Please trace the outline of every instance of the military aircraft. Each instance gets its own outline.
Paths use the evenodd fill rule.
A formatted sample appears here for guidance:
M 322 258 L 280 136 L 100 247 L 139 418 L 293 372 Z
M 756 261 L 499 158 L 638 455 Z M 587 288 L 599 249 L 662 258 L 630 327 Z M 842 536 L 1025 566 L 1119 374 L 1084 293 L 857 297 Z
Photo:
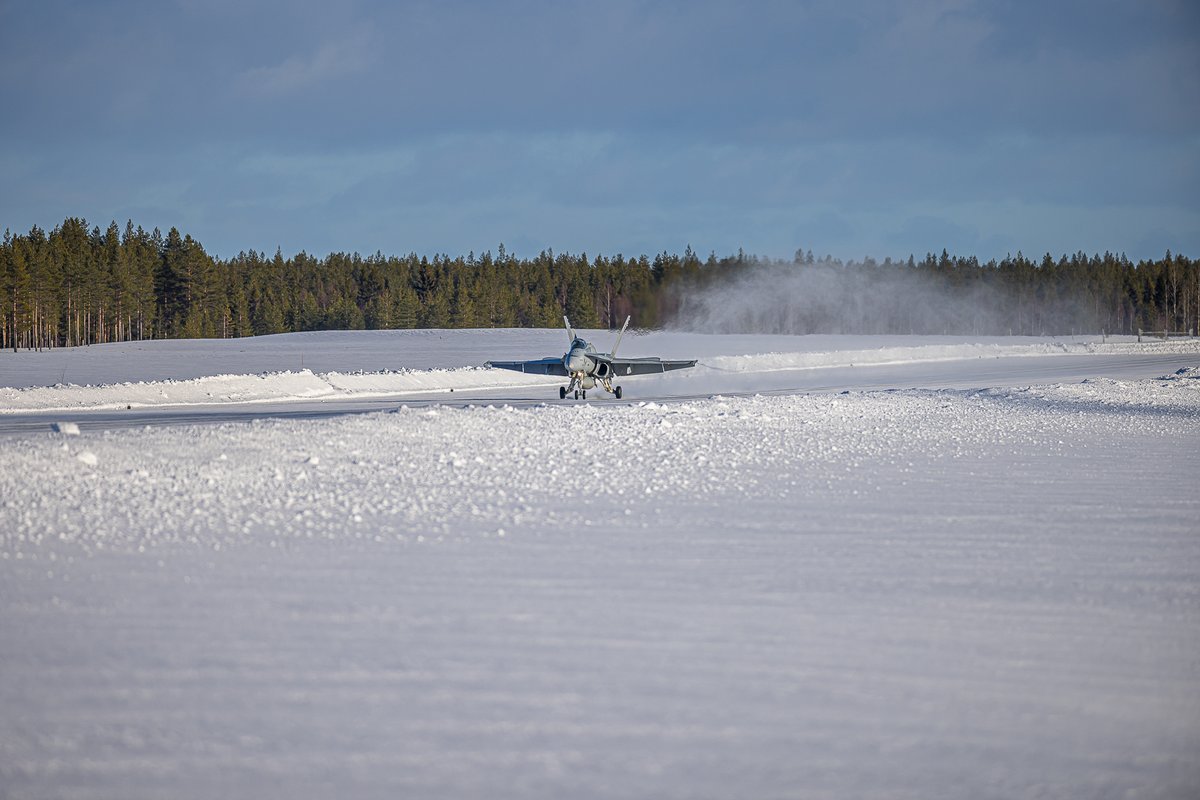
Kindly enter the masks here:
M 630 320 L 627 318 L 610 353 L 599 353 L 592 344 L 577 335 L 565 315 L 563 319 L 570 342 L 569 350 L 562 357 L 549 357 L 538 360 L 509 362 L 489 361 L 486 366 L 518 371 L 529 374 L 557 375 L 570 378 L 569 385 L 559 388 L 559 398 L 564 400 L 569 393 L 573 393 L 575 399 L 586 398 L 586 391 L 598 385 L 618 399 L 622 398 L 622 387 L 612 385 L 615 377 L 656 373 L 696 366 L 697 360 L 682 360 L 668 361 L 657 358 L 617 358 L 616 353 Z

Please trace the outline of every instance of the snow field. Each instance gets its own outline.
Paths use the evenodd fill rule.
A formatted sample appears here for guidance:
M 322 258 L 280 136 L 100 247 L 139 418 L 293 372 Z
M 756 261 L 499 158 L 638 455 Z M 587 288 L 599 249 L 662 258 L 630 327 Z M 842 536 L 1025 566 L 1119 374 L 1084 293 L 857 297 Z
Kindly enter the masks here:
M 1153 381 L 1097 381 L 1025 388 L 711 398 L 670 404 L 425 408 L 333 419 L 27 435 L 3 441 L 6 468 L 0 475 L 0 783 L 12 797 L 405 796 L 440 797 L 967 797 L 1189 796 L 1200 783 L 1200 505 L 1194 478 L 1200 465 L 1200 370 L 1188 370 Z

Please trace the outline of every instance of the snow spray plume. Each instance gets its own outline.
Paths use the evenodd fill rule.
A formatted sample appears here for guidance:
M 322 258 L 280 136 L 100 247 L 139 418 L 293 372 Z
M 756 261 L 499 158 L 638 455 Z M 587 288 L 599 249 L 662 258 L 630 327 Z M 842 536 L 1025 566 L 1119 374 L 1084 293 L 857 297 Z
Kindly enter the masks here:
M 722 271 L 702 276 L 694 285 L 680 287 L 672 327 L 700 332 L 787 334 L 956 334 L 960 335 L 1049 334 L 1069 332 L 1077 317 L 1076 300 L 1068 298 L 1049 304 L 1032 296 L 1032 292 L 998 286 L 994 269 L 976 266 L 971 272 L 939 268 L 931 258 L 919 265 L 900 262 L 841 262 L 830 259 L 814 262 L 810 260 L 791 262 L 751 261 L 747 266 L 706 267 Z

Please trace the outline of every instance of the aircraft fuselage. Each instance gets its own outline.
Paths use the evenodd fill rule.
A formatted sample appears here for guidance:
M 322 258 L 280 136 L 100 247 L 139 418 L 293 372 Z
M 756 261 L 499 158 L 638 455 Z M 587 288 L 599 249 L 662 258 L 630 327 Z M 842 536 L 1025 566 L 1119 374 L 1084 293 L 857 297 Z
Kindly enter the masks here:
M 596 353 L 594 346 L 577 337 L 563 358 L 563 364 L 569 375 L 585 389 L 593 388 L 597 362 L 589 357 L 589 353 Z

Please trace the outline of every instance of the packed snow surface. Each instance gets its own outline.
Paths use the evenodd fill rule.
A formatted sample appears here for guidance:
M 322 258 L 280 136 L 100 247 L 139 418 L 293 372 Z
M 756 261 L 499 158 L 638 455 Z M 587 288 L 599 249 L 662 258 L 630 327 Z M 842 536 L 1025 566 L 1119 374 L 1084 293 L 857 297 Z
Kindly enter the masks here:
M 99 429 L 64 422 L 0 438 L 0 795 L 13 798 L 404 797 L 488 798 L 633 797 L 1197 797 L 1200 784 L 1200 362 L 1147 378 L 1092 377 L 1035 384 L 704 397 L 594 404 L 394 404 L 389 411 L 323 419 Z M 753 348 L 727 342 L 700 354 L 711 362 L 758 352 L 823 353 L 839 347 Z M 462 356 L 434 349 L 424 369 L 454 368 Z M 191 380 L 205 376 L 132 374 L 101 382 Z M 856 354 L 908 344 L 846 342 L 839 350 Z M 681 357 L 665 342 L 643 354 Z M 552 346 L 495 358 L 553 354 Z

